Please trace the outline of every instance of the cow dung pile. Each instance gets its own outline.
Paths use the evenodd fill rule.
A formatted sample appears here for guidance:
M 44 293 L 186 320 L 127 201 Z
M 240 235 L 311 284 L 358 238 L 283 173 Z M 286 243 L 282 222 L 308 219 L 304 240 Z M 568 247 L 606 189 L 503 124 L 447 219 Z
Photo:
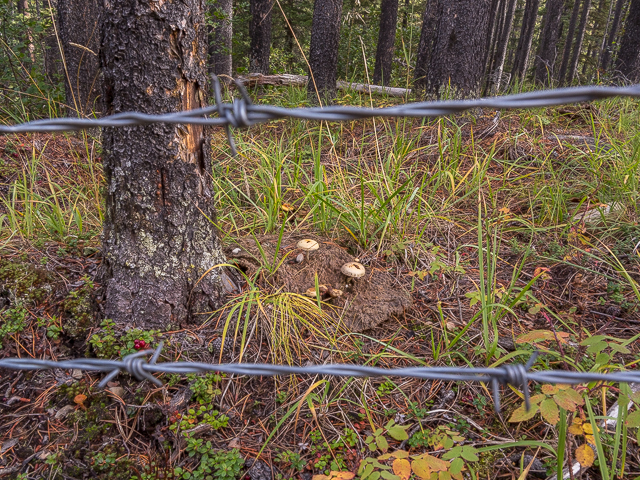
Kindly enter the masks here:
M 323 300 L 337 308 L 327 308 L 328 313 L 341 316 L 341 324 L 351 332 L 360 332 L 377 326 L 392 316 L 401 315 L 412 303 L 411 297 L 395 278 L 384 270 L 365 266 L 366 272 L 363 277 L 351 280 L 341 272 L 342 266 L 355 260 L 343 247 L 328 239 L 310 235 L 291 236 L 282 238 L 278 249 L 278 235 L 266 235 L 258 237 L 247 237 L 236 239 L 234 243 L 225 246 L 225 253 L 230 263 L 234 263 L 249 275 L 253 275 L 267 264 L 280 265 L 275 272 L 262 277 L 272 288 L 303 295 L 311 288 L 315 288 L 317 275 L 318 283 L 343 292 L 336 298 L 327 295 Z M 311 251 L 305 251 L 297 247 L 298 241 L 310 238 L 318 243 L 318 249 Z

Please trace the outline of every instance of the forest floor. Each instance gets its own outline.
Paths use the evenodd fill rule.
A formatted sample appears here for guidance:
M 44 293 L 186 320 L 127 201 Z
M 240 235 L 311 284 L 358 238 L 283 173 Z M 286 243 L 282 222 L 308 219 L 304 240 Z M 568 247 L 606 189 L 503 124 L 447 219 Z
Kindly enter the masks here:
M 526 362 L 535 350 L 543 351 L 533 370 L 560 369 L 587 372 L 633 370 L 640 362 L 640 229 L 639 220 L 640 109 L 637 101 L 615 99 L 596 103 L 524 111 L 482 112 L 426 121 L 400 119 L 324 124 L 285 120 L 235 133 L 240 156 L 231 158 L 223 131 L 215 130 L 213 141 L 217 220 L 229 255 L 236 238 L 282 238 L 283 252 L 292 250 L 291 239 L 305 234 L 335 245 L 373 271 L 387 273 L 411 298 L 411 307 L 362 332 L 340 329 L 325 306 L 288 293 L 275 282 L 277 267 L 268 261 L 247 276 L 241 291 L 221 310 L 172 332 L 146 331 L 94 318 L 93 301 L 103 213 L 100 139 L 89 133 L 0 136 L 0 357 L 61 359 L 85 357 L 116 358 L 165 341 L 160 361 L 250 362 L 308 364 L 349 362 L 379 366 L 495 366 Z M 0 478 L 47 479 L 279 479 L 325 480 L 434 478 L 544 478 L 577 461 L 584 466 L 582 478 L 640 477 L 639 408 L 623 409 L 616 427 L 594 429 L 621 395 L 640 400 L 626 385 L 596 382 L 572 387 L 530 384 L 534 408 L 525 413 L 521 391 L 501 386 L 501 412 L 496 414 L 489 384 L 395 378 L 341 378 L 325 376 L 255 377 L 222 375 L 160 375 L 161 388 L 122 373 L 103 390 L 96 388 L 104 374 L 59 369 L 46 371 L 2 371 L 0 378 Z M 304 92 L 265 90 L 260 101 L 291 106 Z M 341 103 L 368 105 L 369 98 L 343 94 Z

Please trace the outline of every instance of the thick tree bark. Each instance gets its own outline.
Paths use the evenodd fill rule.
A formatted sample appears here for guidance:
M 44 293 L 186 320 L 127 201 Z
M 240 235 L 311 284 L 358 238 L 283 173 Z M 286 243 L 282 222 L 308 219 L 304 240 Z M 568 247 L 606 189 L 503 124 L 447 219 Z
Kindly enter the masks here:
M 628 82 L 635 83 L 640 82 L 640 0 L 631 0 L 631 2 L 624 29 L 624 34 L 620 44 L 620 48 L 615 65 L 615 72 L 620 81 L 624 83 Z
M 563 52 L 563 54 L 560 69 L 558 75 L 559 84 L 564 84 L 571 54 L 571 50 L 574 43 L 575 30 L 580 9 L 581 0 L 575 0 L 573 6 L 572 13 L 570 19 Z
M 103 314 L 117 323 L 149 328 L 166 328 L 194 320 L 196 315 L 219 307 L 223 303 L 224 274 L 215 266 L 225 261 L 215 226 L 216 217 L 211 178 L 210 137 L 207 129 L 197 125 L 154 124 L 154 125 L 105 129 L 103 133 L 103 162 L 106 181 L 106 213 L 103 236 L 103 265 L 99 280 L 103 289 Z M 205 8 L 205 0 L 187 0 L 168 2 L 141 2 L 137 0 L 112 0 L 105 2 L 101 55 L 105 88 L 105 104 L 109 114 L 131 111 L 159 114 L 205 107 L 207 90 Z
M 220 80 L 229 81 L 232 76 L 232 28 L 233 6 L 232 0 L 215 0 L 217 1 L 209 6 L 212 23 L 209 28 L 208 40 L 209 72 L 224 77 Z
M 309 57 L 310 73 L 311 79 L 308 84 L 307 95 L 310 102 L 332 103 L 335 98 L 336 92 L 337 67 L 340 27 L 343 1 L 339 0 L 315 0 L 311 36 L 311 41 Z
M 547 0 L 546 5 L 546 11 L 543 21 L 543 27 L 540 35 L 539 48 L 535 63 L 535 81 L 544 85 L 548 85 L 553 77 L 554 66 L 557 53 L 557 44 L 560 33 L 560 22 L 564 4 L 564 0 Z
M 375 84 L 389 85 L 391 75 L 397 23 L 398 4 L 398 0 L 382 0 L 380 14 L 379 31 L 375 65 L 374 69 L 373 82 Z
M 600 68 L 601 70 L 606 71 L 609 67 L 611 61 L 613 48 L 613 43 L 618 33 L 622 17 L 623 8 L 626 0 L 617 0 L 613 22 L 609 31 L 603 53 L 601 57 Z
M 491 0 L 441 0 L 438 15 L 437 37 L 435 41 L 427 72 L 427 93 L 440 96 L 445 88 L 451 87 L 451 94 L 456 97 L 466 97 L 475 96 L 479 93 L 484 72 L 484 64 L 486 41 L 491 4 Z
M 503 27 L 498 38 L 497 46 L 493 64 L 493 68 L 491 72 L 493 87 L 493 91 L 496 92 L 500 89 L 502 76 L 503 73 L 509 39 L 511 35 L 516 4 L 518 0 L 508 0 L 505 6 L 505 15 L 503 23 Z
M 100 21 L 102 6 L 100 0 L 59 0 L 57 9 L 60 41 L 63 49 L 65 72 L 65 87 L 67 108 L 69 116 L 80 116 L 102 111 L 101 98 L 101 78 L 98 54 L 100 46 Z
M 251 73 L 260 73 L 264 75 L 269 75 L 269 66 L 271 42 L 272 18 L 271 12 L 274 4 L 272 0 L 250 0 L 250 7 L 251 19 L 249 28 L 250 38 L 249 64 Z
M 566 84 L 572 83 L 575 77 L 584 39 L 589 12 L 591 4 L 591 0 L 584 0 L 581 15 L 572 56 L 569 65 L 568 75 L 566 79 Z
M 516 78 L 521 82 L 524 78 L 528 67 L 531 48 L 534 32 L 538 14 L 539 0 L 526 0 L 525 9 L 519 38 L 512 73 L 512 80 Z
M 417 90 L 426 90 L 427 80 L 427 71 L 434 44 L 437 37 L 437 31 L 438 17 L 440 9 L 440 0 L 427 0 L 424 13 L 420 39 L 419 40 L 415 69 L 414 70 L 414 85 Z

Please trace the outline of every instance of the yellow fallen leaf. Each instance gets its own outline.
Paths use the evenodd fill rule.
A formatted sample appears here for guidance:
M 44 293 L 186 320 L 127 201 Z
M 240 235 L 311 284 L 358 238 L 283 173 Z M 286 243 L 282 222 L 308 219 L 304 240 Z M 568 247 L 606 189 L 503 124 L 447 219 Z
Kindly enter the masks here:
M 575 457 L 578 462 L 583 467 L 589 467 L 593 465 L 595 457 L 593 449 L 588 445 L 584 444 L 577 448 L 575 452 Z
M 330 475 L 332 480 L 336 479 L 339 480 L 350 480 L 354 478 L 356 474 L 348 471 L 331 471 Z
M 393 472 L 403 480 L 408 480 L 410 477 L 412 472 L 411 465 L 408 460 L 404 459 L 397 459 L 392 463 Z

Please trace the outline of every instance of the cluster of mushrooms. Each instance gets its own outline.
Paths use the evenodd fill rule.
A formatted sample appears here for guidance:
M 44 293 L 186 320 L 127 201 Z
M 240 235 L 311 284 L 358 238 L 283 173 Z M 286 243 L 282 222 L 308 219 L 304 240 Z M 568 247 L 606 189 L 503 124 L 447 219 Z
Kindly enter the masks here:
M 356 261 L 345 263 L 341 268 L 341 273 L 347 277 L 345 288 L 348 288 L 356 280 L 365 275 L 366 271 L 364 266 Z M 339 297 L 343 294 L 343 290 L 335 289 L 330 285 L 320 284 L 317 292 L 315 287 L 311 287 L 303 294 L 309 297 L 316 298 L 318 293 L 324 298 L 334 298 Z M 308 259 L 312 254 L 312 252 L 319 249 L 319 245 L 317 241 L 310 239 L 303 239 L 298 242 L 296 247 L 303 252 L 298 254 L 295 261 L 299 263 L 303 262 L 305 253 Z

